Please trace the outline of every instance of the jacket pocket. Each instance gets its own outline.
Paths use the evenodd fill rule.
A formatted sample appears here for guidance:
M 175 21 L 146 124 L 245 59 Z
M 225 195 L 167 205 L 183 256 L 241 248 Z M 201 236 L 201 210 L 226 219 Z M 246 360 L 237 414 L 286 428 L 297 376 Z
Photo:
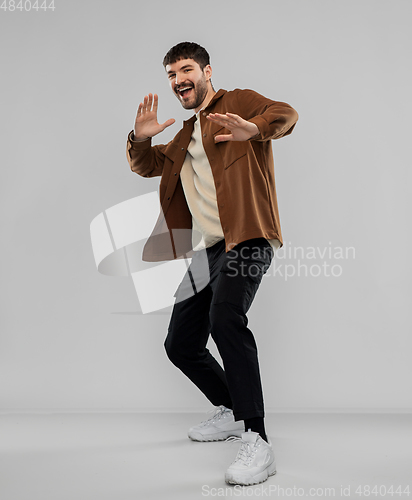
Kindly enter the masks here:
M 242 160 L 242 164 L 247 164 L 247 156 L 249 145 L 248 141 L 228 141 L 226 142 L 218 143 L 218 146 L 221 145 L 221 152 L 225 171 L 227 169 L 240 160 Z
M 233 164 L 242 158 L 244 158 L 246 155 L 246 153 L 245 153 L 240 156 L 234 159 L 227 164 L 224 169 L 225 170 L 232 166 Z

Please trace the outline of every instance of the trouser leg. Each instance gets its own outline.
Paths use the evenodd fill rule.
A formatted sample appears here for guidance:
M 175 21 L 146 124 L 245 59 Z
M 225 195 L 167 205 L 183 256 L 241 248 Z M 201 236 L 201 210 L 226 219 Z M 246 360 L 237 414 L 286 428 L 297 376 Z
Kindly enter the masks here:
M 223 405 L 232 409 L 232 403 L 228 389 L 225 374 L 222 368 L 206 347 L 210 332 L 209 310 L 212 297 L 212 291 L 209 285 L 193 296 L 181 301 L 176 301 L 173 310 L 166 339 L 164 345 L 169 358 L 203 393 L 214 406 Z
M 221 355 L 236 420 L 249 419 L 257 417 L 264 417 L 264 407 L 262 387 L 259 368 L 257 346 L 252 332 L 248 327 L 247 313 L 252 303 L 261 282 L 262 277 L 268 268 L 273 257 L 273 251 L 269 243 L 262 238 L 245 241 L 238 245 L 225 255 L 218 276 L 211 283 L 213 294 L 210 311 L 211 333 Z

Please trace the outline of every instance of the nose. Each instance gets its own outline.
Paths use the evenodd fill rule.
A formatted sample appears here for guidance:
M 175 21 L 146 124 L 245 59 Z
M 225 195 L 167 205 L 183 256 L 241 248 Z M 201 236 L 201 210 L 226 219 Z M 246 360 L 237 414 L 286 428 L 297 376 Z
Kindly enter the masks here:
M 180 73 L 176 73 L 175 82 L 176 85 L 179 85 L 183 80 L 179 74 Z

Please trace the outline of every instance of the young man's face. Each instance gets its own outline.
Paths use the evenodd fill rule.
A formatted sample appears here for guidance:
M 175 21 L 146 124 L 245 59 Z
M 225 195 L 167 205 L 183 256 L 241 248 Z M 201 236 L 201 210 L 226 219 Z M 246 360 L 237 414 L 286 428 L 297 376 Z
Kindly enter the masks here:
M 202 71 L 198 63 L 192 59 L 182 59 L 166 66 L 166 70 L 172 90 L 185 109 L 195 109 L 197 111 L 201 106 L 212 89 L 210 82 L 212 71 L 209 64 Z

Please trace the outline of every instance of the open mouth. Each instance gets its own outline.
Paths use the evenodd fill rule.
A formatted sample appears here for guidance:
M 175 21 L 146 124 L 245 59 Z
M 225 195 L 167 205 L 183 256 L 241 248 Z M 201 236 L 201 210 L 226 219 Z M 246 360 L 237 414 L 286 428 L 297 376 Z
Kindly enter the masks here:
M 190 94 L 193 89 L 193 87 L 184 87 L 180 89 L 178 89 L 177 93 L 183 98 L 187 98 Z

